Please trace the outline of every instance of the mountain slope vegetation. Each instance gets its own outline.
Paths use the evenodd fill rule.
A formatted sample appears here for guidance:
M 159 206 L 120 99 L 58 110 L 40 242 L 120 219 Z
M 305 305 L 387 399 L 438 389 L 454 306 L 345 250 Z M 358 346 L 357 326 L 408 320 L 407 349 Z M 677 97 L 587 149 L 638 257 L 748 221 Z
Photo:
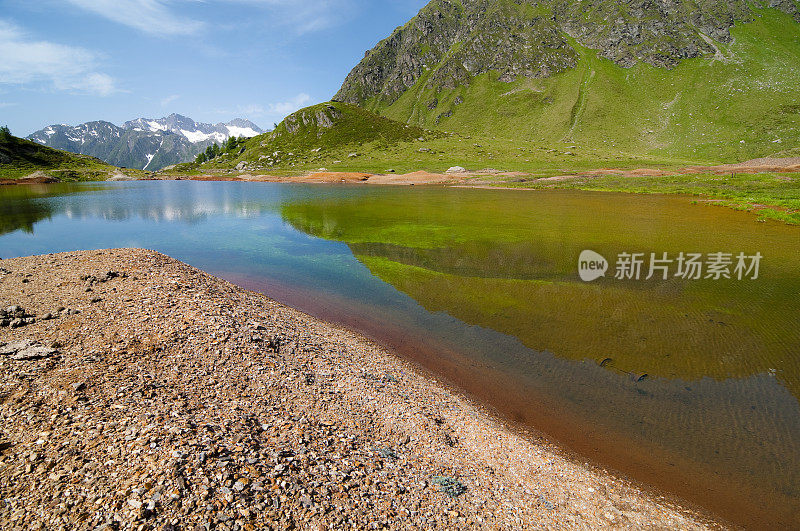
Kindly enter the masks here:
M 64 180 L 89 180 L 103 178 L 115 168 L 93 157 L 75 154 L 50 148 L 31 141 L 13 136 L 4 127 L 0 131 L 0 179 L 19 178 L 37 171 L 45 171 L 49 176 Z
M 525 0 L 434 0 L 409 22 L 379 44 L 350 73 L 334 99 L 355 104 L 389 118 L 418 126 L 484 137 L 550 144 L 573 144 L 582 149 L 639 157 L 680 159 L 702 162 L 732 162 L 797 148 L 800 90 L 800 27 L 797 6 L 792 1 L 774 1 L 769 8 L 737 0 L 729 2 L 676 0 L 654 3 L 639 0 L 622 4 L 597 0 L 536 2 Z
M 246 140 L 243 146 L 236 145 L 203 164 L 203 168 L 228 167 L 235 166 L 240 169 L 310 168 L 326 164 L 341 164 L 346 161 L 361 164 L 372 155 L 381 160 L 385 159 L 386 154 L 398 146 L 404 146 L 419 140 L 435 139 L 446 135 L 395 121 L 372 113 L 357 106 L 339 102 L 327 102 L 302 109 L 289 115 L 271 132 Z M 184 170 L 193 165 L 181 165 L 178 170 Z

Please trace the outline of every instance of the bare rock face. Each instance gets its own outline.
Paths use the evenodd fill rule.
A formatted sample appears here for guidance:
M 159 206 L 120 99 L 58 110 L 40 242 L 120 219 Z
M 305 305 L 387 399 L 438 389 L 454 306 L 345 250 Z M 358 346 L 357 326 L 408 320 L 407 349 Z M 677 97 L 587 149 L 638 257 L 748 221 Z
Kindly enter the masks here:
M 303 109 L 288 116 L 283 120 L 287 131 L 291 134 L 295 133 L 302 127 L 313 127 L 319 129 L 329 129 L 333 127 L 336 120 L 340 117 L 341 113 L 332 104 L 312 112 L 307 109 Z
M 730 28 L 737 22 L 748 22 L 756 16 L 751 6 L 776 8 L 791 15 L 800 22 L 800 12 L 793 0 L 771 0 L 755 4 L 742 0 L 627 0 L 622 2 L 601 0 L 433 0 L 410 21 L 375 46 L 350 73 L 334 99 L 359 105 L 390 104 L 425 77 L 424 89 L 449 89 L 468 84 L 473 77 L 490 72 L 500 81 L 509 82 L 521 77 L 548 77 L 576 66 L 578 54 L 570 43 L 571 38 L 625 68 L 642 62 L 670 69 L 683 59 L 713 54 L 715 49 L 707 40 L 730 42 Z
M 8 356 L 12 359 L 18 361 L 25 361 L 42 359 L 51 357 L 57 353 L 56 349 L 51 348 L 31 340 L 23 340 L 19 341 L 14 341 L 0 344 L 0 356 Z
M 435 87 L 453 88 L 469 81 L 472 77 L 491 71 L 500 71 L 504 78 L 511 80 L 518 76 L 533 77 L 545 77 L 573 67 L 577 62 L 577 54 L 567 43 L 567 35 L 559 31 L 549 16 L 531 15 L 525 2 L 470 0 L 462 2 L 445 0 L 432 2 L 407 24 L 395 30 L 391 36 L 378 44 L 350 74 L 335 99 L 359 105 L 376 96 L 386 103 L 392 103 L 406 90 L 415 85 L 426 72 L 431 72 L 428 82 Z
M 464 168 L 459 166 L 455 166 L 450 168 L 444 173 L 449 174 L 456 174 L 465 173 L 468 171 Z

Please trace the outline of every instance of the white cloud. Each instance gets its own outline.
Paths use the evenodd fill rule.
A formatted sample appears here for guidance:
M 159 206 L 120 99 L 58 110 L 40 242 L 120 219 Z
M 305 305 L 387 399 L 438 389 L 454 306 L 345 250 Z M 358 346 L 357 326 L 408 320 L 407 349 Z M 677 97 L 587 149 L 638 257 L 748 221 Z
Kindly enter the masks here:
M 147 33 L 164 36 L 177 35 L 190 35 L 196 33 L 205 27 L 205 23 L 189 18 L 179 16 L 167 7 L 167 2 L 160 0 L 67 0 L 71 3 L 79 7 L 113 21 Z
M 311 101 L 311 97 L 305 93 L 301 93 L 290 99 L 290 100 L 283 102 L 269 104 L 268 109 L 268 114 L 284 116 L 288 115 L 305 106 Z
M 354 0 L 222 0 L 229 2 L 248 4 L 267 8 L 276 16 L 272 19 L 279 24 L 292 26 L 297 34 L 304 34 L 323 29 L 335 25 L 350 13 L 354 6 Z
M 68 46 L 50 42 L 31 40 L 19 27 L 0 19 L 0 47 L 3 57 L 0 61 L 0 84 L 22 84 L 48 82 L 57 90 L 91 93 L 106 96 L 116 91 L 114 80 L 106 74 L 95 71 L 98 60 L 97 54 L 83 48 Z
M 311 101 L 311 97 L 305 93 L 300 93 L 286 101 L 269 104 L 265 106 L 260 104 L 256 104 L 240 105 L 235 108 L 217 109 L 214 112 L 219 115 L 241 117 L 253 119 L 260 118 L 266 118 L 272 120 L 279 120 L 307 105 Z
M 171 95 L 164 98 L 160 102 L 162 107 L 166 107 L 181 97 L 180 95 L 174 94 L 176 95 Z
M 14 106 L 18 105 L 18 103 L 12 102 L 0 102 L 0 108 L 5 108 Z
M 162 36 L 185 35 L 193 35 L 204 29 L 225 27 L 219 20 L 205 21 L 181 14 L 181 4 L 212 4 L 223 5 L 238 4 L 262 9 L 270 14 L 268 24 L 276 26 L 290 27 L 292 32 L 300 35 L 333 26 L 354 11 L 357 2 L 362 0 L 66 0 L 71 4 L 115 22 L 149 34 Z

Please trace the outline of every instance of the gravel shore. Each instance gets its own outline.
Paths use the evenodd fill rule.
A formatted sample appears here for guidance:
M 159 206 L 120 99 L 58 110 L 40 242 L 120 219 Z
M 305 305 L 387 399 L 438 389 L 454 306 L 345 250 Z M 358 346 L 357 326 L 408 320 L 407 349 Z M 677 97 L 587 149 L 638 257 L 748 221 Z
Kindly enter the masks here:
M 363 337 L 308 316 L 155 252 L 126 249 L 69 253 L 0 260 L 0 388 L 0 526 L 4 529 L 360 529 L 705 528 L 716 524 L 614 476 L 565 456 L 548 445 L 518 436 L 468 400 Z

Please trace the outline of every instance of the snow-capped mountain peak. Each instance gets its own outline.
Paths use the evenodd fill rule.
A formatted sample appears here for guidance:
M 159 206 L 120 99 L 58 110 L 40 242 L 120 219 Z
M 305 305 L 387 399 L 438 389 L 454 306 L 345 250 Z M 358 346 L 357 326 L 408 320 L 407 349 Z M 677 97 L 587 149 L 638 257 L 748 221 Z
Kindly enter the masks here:
M 192 143 L 197 143 L 209 141 L 218 142 L 223 142 L 232 136 L 252 137 L 265 132 L 250 121 L 243 119 L 236 119 L 226 123 L 211 124 L 196 122 L 190 118 L 174 113 L 166 117 L 157 119 L 141 118 L 124 123 L 122 128 L 142 131 L 157 132 L 164 132 L 168 131 L 182 136 Z
M 223 143 L 231 137 L 252 137 L 264 132 L 257 126 L 246 119 L 236 119 L 226 123 L 211 124 L 196 122 L 190 118 L 174 113 L 159 119 L 139 118 L 124 123 L 121 127 L 106 121 L 89 122 L 72 127 L 68 125 L 52 125 L 30 135 L 29 139 L 54 148 L 95 156 L 114 165 L 152 170 L 156 170 L 172 164 L 193 160 L 196 155 L 212 143 Z

